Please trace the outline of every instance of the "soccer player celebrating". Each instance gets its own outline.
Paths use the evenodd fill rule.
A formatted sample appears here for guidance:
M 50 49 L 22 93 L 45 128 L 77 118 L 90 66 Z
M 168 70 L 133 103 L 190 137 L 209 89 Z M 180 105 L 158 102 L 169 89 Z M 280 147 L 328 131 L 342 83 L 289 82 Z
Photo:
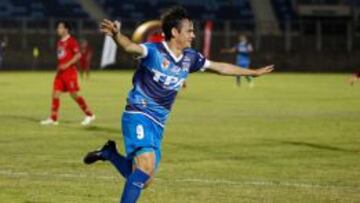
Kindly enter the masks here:
M 250 64 L 250 53 L 253 52 L 253 48 L 251 44 L 252 43 L 249 43 L 247 38 L 246 35 L 239 35 L 239 42 L 233 47 L 229 49 L 225 49 L 221 51 L 224 53 L 236 53 L 236 64 L 240 67 L 245 68 L 249 68 Z M 253 81 L 252 76 L 245 76 L 249 84 L 249 87 L 253 87 L 254 86 L 254 82 Z M 236 76 L 236 83 L 239 87 L 241 83 L 241 76 Z
M 269 73 L 273 70 L 273 66 L 268 66 L 258 69 L 243 69 L 231 64 L 219 62 L 210 61 L 205 58 L 198 52 L 190 47 L 195 37 L 193 23 L 184 9 L 180 7 L 176 7 L 171 9 L 162 16 L 162 27 L 165 37 L 165 41 L 158 43 L 153 43 L 135 44 L 122 34 L 117 24 L 106 19 L 101 23 L 100 30 L 107 35 L 112 36 L 116 43 L 127 52 L 137 56 L 141 60 L 133 78 L 133 86 L 128 95 L 126 108 L 122 116 L 122 130 L 126 152 L 126 156 L 121 155 L 116 149 L 116 145 L 114 141 L 108 141 L 101 149 L 90 152 L 84 157 L 84 162 L 88 165 L 100 160 L 110 162 L 126 180 L 120 203 L 135 203 L 138 199 L 143 188 L 150 183 L 159 164 L 161 157 L 161 146 L 165 124 L 176 96 L 186 78 L 191 73 L 208 69 L 223 75 L 243 75 L 258 76 Z
M 72 98 L 77 102 L 79 106 L 85 114 L 85 119 L 80 123 L 83 125 L 88 125 L 95 119 L 95 115 L 91 112 L 85 101 L 83 97 L 78 94 L 79 90 L 77 75 L 77 69 L 76 65 L 79 60 L 81 56 L 78 43 L 74 37 L 70 35 L 70 30 L 71 28 L 69 23 L 65 21 L 60 21 L 57 25 L 57 33 L 60 38 L 57 44 L 57 54 L 58 62 L 57 73 L 54 80 L 52 96 L 51 115 L 48 119 L 41 121 L 41 125 L 58 125 L 58 114 L 60 103 L 60 96 L 62 92 L 69 92 Z

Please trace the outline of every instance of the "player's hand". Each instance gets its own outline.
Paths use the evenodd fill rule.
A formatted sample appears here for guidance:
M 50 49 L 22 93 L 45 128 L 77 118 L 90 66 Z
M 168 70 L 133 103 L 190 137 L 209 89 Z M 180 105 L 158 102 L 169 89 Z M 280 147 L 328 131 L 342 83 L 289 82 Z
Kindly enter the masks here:
M 112 37 L 116 35 L 119 31 L 120 32 L 121 23 L 119 21 L 115 21 L 113 22 L 107 19 L 105 19 L 101 22 L 100 27 L 100 32 L 101 32 L 107 35 Z
M 271 72 L 274 70 L 274 65 L 268 65 L 270 66 L 266 66 L 255 70 L 256 71 L 256 75 L 255 75 L 256 77 L 259 76 L 270 73 Z
M 227 54 L 231 53 L 235 53 L 236 51 L 232 48 L 228 49 L 222 49 L 221 48 L 220 53 L 227 53 Z
M 68 68 L 69 65 L 67 64 L 62 64 L 58 66 L 58 69 L 61 70 L 66 70 L 64 69 Z

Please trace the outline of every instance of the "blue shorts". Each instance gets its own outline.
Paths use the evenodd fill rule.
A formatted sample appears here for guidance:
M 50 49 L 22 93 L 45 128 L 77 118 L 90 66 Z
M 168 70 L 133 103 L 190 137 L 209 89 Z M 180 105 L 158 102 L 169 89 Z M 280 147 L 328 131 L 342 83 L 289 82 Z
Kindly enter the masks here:
M 241 67 L 244 68 L 249 68 L 250 64 L 250 60 L 242 58 L 237 58 L 236 60 L 236 64 Z
M 156 157 L 156 161 L 155 166 L 157 168 L 160 162 L 161 158 L 161 146 L 163 131 L 163 127 L 162 127 L 143 114 L 136 112 L 124 112 L 122 116 L 122 132 L 124 140 L 126 155 L 127 153 L 127 158 L 133 158 L 141 154 L 148 152 L 154 152 Z
M 249 68 L 250 64 L 250 62 L 246 62 L 240 61 L 242 62 L 237 62 L 237 65 L 243 68 Z

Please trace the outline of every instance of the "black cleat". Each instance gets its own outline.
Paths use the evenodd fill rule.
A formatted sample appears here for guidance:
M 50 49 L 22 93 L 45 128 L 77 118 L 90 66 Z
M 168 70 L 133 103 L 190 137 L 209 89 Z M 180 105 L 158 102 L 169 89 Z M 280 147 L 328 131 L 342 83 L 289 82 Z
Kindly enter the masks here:
M 104 150 L 111 150 L 116 151 L 116 143 L 114 141 L 110 140 L 99 150 L 96 150 L 88 153 L 84 158 L 83 160 L 85 164 L 91 164 L 95 163 L 95 162 L 100 160 L 104 161 L 106 160 L 102 155 L 101 157 L 101 152 Z

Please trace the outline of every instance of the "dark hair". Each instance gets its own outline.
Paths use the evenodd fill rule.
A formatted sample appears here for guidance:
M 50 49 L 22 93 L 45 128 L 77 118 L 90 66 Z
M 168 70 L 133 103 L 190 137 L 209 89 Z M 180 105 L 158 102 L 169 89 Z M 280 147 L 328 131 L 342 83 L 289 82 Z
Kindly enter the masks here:
M 56 25 L 59 26 L 60 24 L 64 24 L 62 25 L 70 32 L 72 28 L 69 22 L 64 20 L 59 20 L 61 21 L 58 21 Z
M 161 18 L 162 22 L 162 29 L 165 36 L 165 40 L 167 41 L 171 39 L 173 37 L 171 32 L 172 28 L 177 28 L 175 29 L 180 30 L 181 22 L 182 20 L 187 19 L 191 21 L 191 19 L 187 12 L 184 8 L 180 6 L 176 6 L 176 7 L 171 8 L 164 13 Z

